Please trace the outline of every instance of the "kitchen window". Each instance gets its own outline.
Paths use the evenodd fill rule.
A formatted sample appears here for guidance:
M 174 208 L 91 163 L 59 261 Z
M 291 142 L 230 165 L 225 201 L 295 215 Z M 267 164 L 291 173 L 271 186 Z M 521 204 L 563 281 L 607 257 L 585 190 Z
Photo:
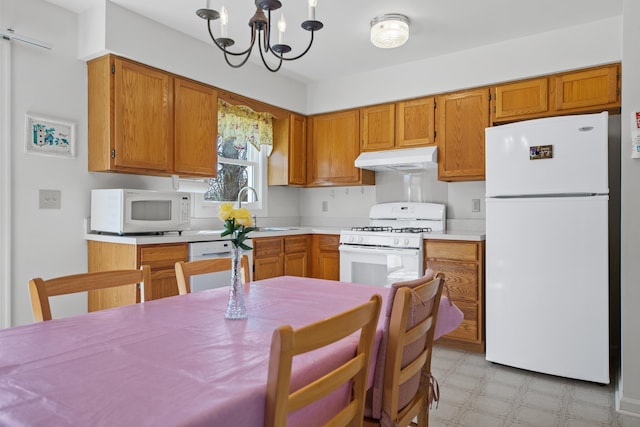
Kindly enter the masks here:
M 255 214 L 266 215 L 267 199 L 267 173 L 268 155 L 271 150 L 273 141 L 272 120 L 271 114 L 256 112 L 245 106 L 235 106 L 218 100 L 217 177 L 208 179 L 208 188 L 198 204 L 205 210 L 210 212 L 202 216 L 208 216 L 217 211 L 220 202 L 235 202 L 240 189 L 246 186 L 254 187 L 258 195 L 258 201 L 248 201 L 245 197 L 246 206 Z M 196 205 L 196 216 L 200 216 L 198 210 Z M 250 197 L 247 192 L 246 197 Z

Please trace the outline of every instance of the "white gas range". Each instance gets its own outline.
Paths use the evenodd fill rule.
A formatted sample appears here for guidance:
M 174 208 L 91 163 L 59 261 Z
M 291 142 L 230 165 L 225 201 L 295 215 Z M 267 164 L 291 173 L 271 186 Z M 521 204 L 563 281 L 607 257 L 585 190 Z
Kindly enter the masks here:
M 424 274 L 423 258 L 424 260 L 423 241 L 427 233 L 443 233 L 446 228 L 446 205 L 433 203 L 398 202 L 377 204 L 370 209 L 369 226 L 351 228 L 340 233 L 340 280 L 344 281 L 382 286 L 389 286 L 395 282 L 416 279 Z

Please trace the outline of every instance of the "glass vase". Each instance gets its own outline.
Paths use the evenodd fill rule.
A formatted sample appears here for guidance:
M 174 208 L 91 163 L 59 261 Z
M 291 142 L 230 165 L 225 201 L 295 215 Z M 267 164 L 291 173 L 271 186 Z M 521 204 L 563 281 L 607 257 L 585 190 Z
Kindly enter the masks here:
M 245 319 L 247 316 L 247 312 L 244 299 L 244 293 L 241 269 L 241 262 L 242 252 L 241 248 L 232 245 L 232 254 L 231 281 L 229 291 L 229 296 L 227 308 L 225 314 L 225 319 Z

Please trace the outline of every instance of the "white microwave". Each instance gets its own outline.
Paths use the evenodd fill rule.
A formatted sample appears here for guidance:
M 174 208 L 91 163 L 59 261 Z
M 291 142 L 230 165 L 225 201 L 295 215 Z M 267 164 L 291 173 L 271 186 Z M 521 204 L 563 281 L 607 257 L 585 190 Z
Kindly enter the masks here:
M 94 189 L 91 193 L 91 217 L 90 222 L 92 231 L 122 234 L 149 233 L 155 233 L 187 230 L 190 226 L 190 193 L 180 192 L 139 190 L 131 189 Z

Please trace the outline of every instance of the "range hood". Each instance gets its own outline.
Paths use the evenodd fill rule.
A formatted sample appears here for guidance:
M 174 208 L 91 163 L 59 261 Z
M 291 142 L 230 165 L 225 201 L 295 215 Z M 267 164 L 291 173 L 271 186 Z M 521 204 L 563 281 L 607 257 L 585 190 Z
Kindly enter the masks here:
M 431 146 L 429 147 L 412 148 L 371 152 L 362 152 L 355 161 L 355 167 L 371 170 L 378 171 L 394 170 L 402 173 L 414 173 L 423 172 L 428 169 L 437 168 L 437 147 Z

